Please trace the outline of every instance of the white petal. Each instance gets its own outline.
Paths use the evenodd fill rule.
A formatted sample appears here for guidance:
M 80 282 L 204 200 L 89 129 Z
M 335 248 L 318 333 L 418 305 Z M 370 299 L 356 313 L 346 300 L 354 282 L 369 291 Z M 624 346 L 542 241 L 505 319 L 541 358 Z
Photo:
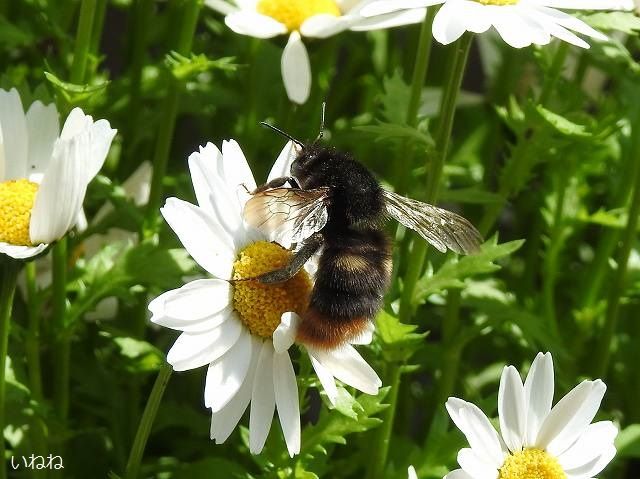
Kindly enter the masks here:
M 615 425 L 610 421 L 603 421 L 595 423 L 589 425 L 575 443 L 571 447 L 561 454 L 557 458 L 562 468 L 566 470 L 579 468 L 600 458 L 603 452 L 614 445 L 614 441 L 617 435 L 618 431 Z M 589 474 L 595 475 L 598 471 Z
M 464 4 L 465 14 L 466 30 L 475 33 L 482 33 L 487 31 L 491 26 L 493 17 L 490 9 L 486 8 L 486 6 L 474 1 L 465 1 Z
M 117 130 L 111 128 L 107 120 L 101 119 L 94 123 L 89 127 L 90 137 L 90 153 L 85 161 L 89 161 L 87 182 L 94 178 L 100 170 L 104 163 L 112 142 L 117 132 Z
M 225 23 L 230 29 L 237 33 L 263 39 L 270 38 L 287 33 L 287 29 L 285 25 L 268 16 L 263 15 L 256 12 L 244 11 L 240 11 L 231 13 L 225 17 Z
M 574 31 L 581 34 L 605 41 L 607 40 L 607 36 L 594 29 L 584 22 L 566 13 L 550 8 L 543 8 L 537 8 L 536 10 L 555 23 L 563 27 Z
M 301 318 L 296 313 L 290 312 L 282 313 L 281 322 L 273 333 L 273 345 L 276 353 L 285 353 L 294 343 L 298 328 Z
M 576 479 L 591 478 L 603 470 L 606 465 L 616 456 L 616 448 L 612 445 L 611 445 L 601 451 L 601 455 L 595 458 L 591 461 L 579 467 L 565 470 L 568 479 Z
M 326 368 L 309 352 L 309 358 L 318 378 L 319 379 L 326 394 L 330 402 L 334 405 L 337 398 L 338 392 L 335 382 L 334 378 L 330 371 Z
M 210 363 L 223 355 L 233 347 L 239 339 L 244 331 L 242 324 L 237 318 L 225 321 L 218 327 L 210 331 L 197 333 L 189 333 L 185 332 L 180 335 L 167 354 L 167 361 L 172 365 L 174 370 L 179 371 L 183 371 L 198 368 Z
M 349 28 L 356 20 L 355 18 L 342 16 L 338 17 L 327 14 L 321 14 L 310 17 L 301 24 L 300 31 L 301 35 L 305 37 L 318 38 L 326 38 L 342 32 Z
M 538 353 L 532 364 L 524 384 L 527 407 L 527 430 L 525 446 L 534 445 L 541 425 L 551 409 L 554 391 L 554 375 L 552 358 L 550 353 Z
M 308 347 L 309 354 L 311 355 L 326 368 L 327 368 L 334 377 L 351 386 L 365 393 L 375 395 L 382 384 L 380 379 L 373 369 L 369 365 L 351 345 L 344 345 L 342 347 L 330 350 L 326 350 Z
M 52 156 L 54 144 L 59 134 L 59 121 L 57 109 L 54 104 L 45 105 L 39 101 L 35 101 L 29 108 L 26 114 L 26 122 L 29 140 L 27 166 L 27 175 L 38 173 L 44 173 Z
M 93 118 L 89 115 L 85 115 L 81 108 L 77 107 L 72 109 L 64 123 L 60 136 L 60 139 L 65 140 L 69 140 L 88 129 L 93 124 Z
M 232 191 L 236 190 L 238 186 L 243 185 L 252 192 L 256 187 L 256 183 L 245 156 L 236 140 L 224 140 L 222 146 L 222 162 L 218 164 L 223 175 L 224 181 L 227 183 Z
M 417 473 L 413 465 L 409 465 L 411 466 L 408 466 L 407 474 L 407 478 L 410 479 L 418 479 Z
M 5 171 L 6 165 L 5 160 L 4 143 L 2 131 L 2 126 L 0 123 L 0 181 L 4 181 L 5 179 Z
M 192 321 L 204 318 L 220 311 L 232 302 L 232 286 L 226 281 L 215 279 L 201 279 L 190 282 L 178 289 L 167 291 L 153 300 L 148 307 L 154 316 L 167 316 L 186 321 Z
M 458 452 L 457 459 L 458 463 L 464 471 L 472 475 L 474 479 L 496 479 L 498 476 L 498 471 L 495 467 L 488 463 L 472 449 L 470 448 L 463 448 Z
M 468 474 L 468 473 L 461 469 L 457 469 L 447 474 L 443 479 L 476 479 L 475 477 Z
M 160 315 L 154 315 L 150 320 L 155 324 L 168 328 L 189 333 L 202 333 L 210 331 L 216 328 L 226 321 L 232 319 L 237 321 L 237 317 L 232 305 L 229 305 L 218 312 L 205 317 L 187 321 L 183 319 Z
M 484 413 L 475 405 L 457 398 L 448 398 L 445 406 L 451 418 L 456 425 L 464 434 L 470 446 L 488 462 L 493 466 L 497 468 L 502 465 L 505 455 L 497 433 Z
M 353 23 L 353 27 L 349 28 L 353 31 L 368 31 L 392 28 L 419 23 L 423 21 L 426 14 L 426 9 L 414 9 L 412 10 L 402 11 L 376 17 L 361 19 Z
M 135 205 L 140 206 L 146 205 L 148 202 L 150 191 L 150 186 L 153 170 L 151 162 L 144 160 L 136 169 L 122 184 L 125 196 L 133 201 Z
M 15 88 L 8 91 L 0 89 L 0 127 L 2 130 L 2 134 L 4 146 L 5 166 L 4 176 L 3 180 L 17 179 L 26 177 L 28 150 L 28 138 L 27 126 L 24 112 L 20 97 Z
M 262 450 L 265 443 L 272 423 L 275 405 L 275 396 L 273 378 L 273 359 L 274 351 L 273 346 L 270 341 L 264 341 L 261 348 L 255 375 L 252 393 L 250 417 L 249 435 L 250 451 L 253 454 L 259 454 Z
M 375 1 L 368 4 L 358 12 L 365 17 L 370 17 L 389 13 L 400 10 L 425 7 L 446 2 L 443 0 L 397 0 L 393 1 L 385 0 L 378 0 L 380 1 Z
M 310 94 L 311 82 L 311 70 L 310 63 L 307 51 L 298 32 L 294 31 L 290 36 L 281 58 L 281 69 L 284 85 L 288 96 L 291 101 L 295 103 L 302 104 L 306 102 Z
M 544 45 L 550 42 L 551 37 L 547 30 L 532 18 L 525 14 L 527 10 L 515 7 L 505 6 L 503 7 L 494 7 L 492 11 L 497 12 L 499 8 L 500 14 L 495 16 L 493 23 L 494 26 L 502 38 L 506 43 L 514 48 L 521 48 L 526 47 L 532 44 Z
M 460 7 L 460 2 L 456 1 L 447 1 L 439 10 L 434 19 L 432 30 L 433 36 L 440 44 L 447 45 L 457 40 L 466 30 L 465 17 L 465 13 Z
M 526 409 L 524 388 L 519 374 L 515 367 L 509 366 L 504 368 L 500 382 L 498 397 L 498 407 L 500 428 L 503 439 L 510 451 L 514 453 L 522 450 L 524 440 L 526 431 L 526 423 L 527 413 Z
M 268 176 L 267 182 L 277 178 L 291 176 L 291 170 L 290 172 L 291 165 L 296 158 L 301 149 L 301 148 L 292 141 L 288 141 L 285 145 L 272 167 Z
M 31 258 L 43 252 L 49 245 L 47 244 L 40 244 L 36 246 L 30 246 L 14 245 L 2 242 L 0 242 L 0 253 L 5 254 L 15 259 L 24 259 Z
M 203 210 L 187 202 L 174 198 L 169 198 L 161 211 L 164 218 L 179 238 L 184 247 L 198 264 L 215 277 L 223 279 L 229 279 L 232 271 L 232 267 L 235 255 L 226 242 L 228 237 L 217 228 Z
M 90 136 L 87 131 L 68 140 L 60 140 L 56 142 L 51 160 L 36 194 L 30 222 L 30 235 L 32 243 L 50 243 L 64 236 L 75 224 L 83 202 L 88 182 L 88 168 L 87 155 L 90 148 Z
M 276 353 L 273 358 L 273 374 L 275 398 L 276 406 L 281 426 L 289 454 L 292 457 L 300 452 L 301 431 L 300 418 L 300 412 L 298 398 L 298 391 L 295 373 L 288 352 Z
M 536 442 L 537 446 L 548 450 L 551 454 L 558 456 L 568 448 L 585 429 L 596 414 L 606 390 L 604 383 L 598 379 L 594 381 L 584 381 L 578 385 L 555 405 L 541 426 Z
M 200 151 L 192 153 L 189 158 L 189 166 L 195 193 L 199 206 L 210 216 L 210 221 L 226 244 L 233 250 L 236 246 L 236 236 L 246 236 L 242 233 L 243 229 L 240 206 L 234 193 L 222 179 L 221 174 L 222 154 L 215 145 L 208 143 L 205 147 L 200 147 Z
M 236 394 L 244 382 L 251 363 L 252 353 L 252 335 L 245 329 L 235 344 L 223 355 L 212 361 L 208 368 L 204 392 L 205 406 L 212 409 L 213 412 L 221 411 Z
M 222 0 L 205 0 L 205 5 L 210 8 L 219 12 L 225 15 L 227 15 L 238 10 L 236 6 L 226 1 Z
M 246 409 L 251 399 L 253 384 L 260 349 L 260 342 L 252 337 L 251 363 L 244 380 L 240 388 L 234 397 L 230 400 L 226 406 L 219 411 L 212 414 L 211 428 L 210 433 L 211 437 L 217 444 L 221 444 L 230 436 Z

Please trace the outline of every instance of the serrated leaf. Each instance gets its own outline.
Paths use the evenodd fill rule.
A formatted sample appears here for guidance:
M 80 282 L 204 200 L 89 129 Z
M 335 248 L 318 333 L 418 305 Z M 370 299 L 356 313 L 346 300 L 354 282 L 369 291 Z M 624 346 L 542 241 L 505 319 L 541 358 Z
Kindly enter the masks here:
M 405 123 L 410 96 L 410 87 L 403 79 L 400 70 L 395 70 L 391 77 L 386 77 L 383 81 L 383 93 L 381 98 L 382 106 L 382 116 L 390 123 L 401 125 Z
M 393 362 L 400 363 L 404 362 L 410 358 L 419 348 L 423 343 L 427 333 L 416 333 L 417 326 L 409 324 L 402 324 L 397 317 L 383 311 L 376 317 L 376 333 L 383 344 L 382 353 L 386 360 Z
M 108 81 L 92 85 L 88 84 L 80 85 L 62 81 L 57 76 L 50 72 L 45 71 L 44 74 L 47 79 L 54 87 L 59 94 L 68 102 L 72 104 L 76 104 L 85 101 L 89 98 L 105 89 L 109 83 Z
M 541 105 L 536 105 L 535 110 L 540 116 L 540 118 L 562 135 L 574 138 L 588 138 L 592 136 L 592 133 L 588 131 L 584 125 L 580 125 L 573 122 L 560 115 L 548 110 Z
M 353 418 L 323 410 L 317 423 L 304 429 L 303 433 L 301 454 L 313 455 L 327 453 L 325 446 L 333 444 L 346 444 L 345 436 L 359 432 L 363 432 L 378 426 L 382 423 L 381 419 L 373 416 L 385 409 L 389 405 L 381 403 L 389 392 L 389 387 L 380 388 L 377 396 L 360 394 L 356 399 L 362 410 L 357 412 L 357 418 Z
M 353 419 L 357 419 L 359 413 L 363 413 L 363 408 L 351 394 L 343 387 L 338 387 L 337 389 L 338 393 L 335 402 L 335 410 L 336 410 L 344 415 Z
M 354 127 L 355 130 L 362 131 L 376 136 L 375 141 L 380 141 L 388 139 L 395 139 L 414 142 L 416 146 L 420 146 L 426 149 L 434 147 L 434 141 L 430 135 L 410 126 L 402 124 L 384 123 L 381 122 L 376 125 L 371 125 Z
M 453 288 L 462 289 L 465 285 L 464 280 L 475 275 L 489 273 L 500 269 L 499 265 L 495 264 L 496 260 L 508 256 L 520 248 L 525 240 L 517 240 L 497 245 L 497 235 L 482 245 L 479 253 L 459 258 L 452 258 L 445 262 L 441 268 L 435 273 L 429 272 L 418 281 L 415 294 L 414 301 L 419 304 L 425 301 L 429 295 Z
M 124 259 L 124 269 L 129 277 L 136 283 L 148 286 L 154 286 L 164 290 L 173 288 L 181 282 L 182 277 L 188 274 L 193 274 L 196 270 L 196 264 L 186 251 L 182 249 L 161 249 L 151 244 L 141 244 L 131 249 Z
M 236 59 L 232 57 L 226 57 L 214 60 L 208 58 L 203 54 L 193 54 L 189 57 L 184 56 L 174 51 L 173 51 L 165 57 L 165 63 L 168 67 L 173 75 L 179 80 L 185 81 L 199 74 L 212 70 L 235 71 L 238 66 L 232 62 Z

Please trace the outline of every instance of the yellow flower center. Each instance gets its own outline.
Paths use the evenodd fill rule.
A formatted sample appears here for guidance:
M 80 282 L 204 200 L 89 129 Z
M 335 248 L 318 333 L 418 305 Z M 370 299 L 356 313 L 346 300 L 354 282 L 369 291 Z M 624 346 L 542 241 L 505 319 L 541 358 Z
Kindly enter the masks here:
M 36 193 L 38 189 L 38 185 L 25 179 L 0 182 L 0 242 L 4 242 L 16 245 L 32 246 L 29 231 L 31 213 L 34 203 Z
M 555 458 L 542 449 L 524 449 L 524 450 L 508 456 L 500 470 L 498 479 L 566 479 L 567 477 L 561 466 Z
M 326 14 L 336 16 L 340 16 L 341 12 L 334 0 L 259 0 L 256 7 L 258 12 L 264 15 L 271 17 L 285 25 L 289 31 L 298 30 L 305 20 L 315 15 L 322 14 Z
M 499 6 L 512 5 L 516 4 L 520 1 L 518 0 L 474 0 L 477 2 L 486 5 L 495 5 Z
M 270 338 L 280 323 L 282 314 L 288 312 L 304 313 L 307 307 L 312 286 L 311 280 L 305 270 L 301 270 L 292 278 L 282 283 L 264 284 L 258 281 L 246 281 L 234 283 L 233 305 L 243 323 L 247 326 L 252 334 L 265 338 Z M 274 243 L 260 241 L 249 245 L 241 251 L 238 258 L 233 266 L 233 279 L 237 280 L 254 277 L 283 267 L 287 265 L 292 255 L 290 251 Z

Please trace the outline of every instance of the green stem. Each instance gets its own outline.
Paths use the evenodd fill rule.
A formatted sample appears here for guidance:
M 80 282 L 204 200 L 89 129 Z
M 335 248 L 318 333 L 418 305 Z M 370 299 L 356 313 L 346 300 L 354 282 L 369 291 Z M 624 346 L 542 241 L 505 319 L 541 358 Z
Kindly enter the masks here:
M 158 131 L 153 161 L 153 174 L 151 183 L 149 199 L 145 216 L 144 237 L 151 237 L 155 235 L 157 228 L 157 218 L 162 196 L 163 187 L 162 183 L 165 176 L 178 108 L 179 96 L 183 87 L 179 81 L 172 77 L 161 115 L 163 119 Z M 175 50 L 181 55 L 188 55 L 190 52 L 201 5 L 201 0 L 187 0 L 184 4 L 178 39 Z
M 545 317 L 549 325 L 554 336 L 558 336 L 558 327 L 556 313 L 555 290 L 556 279 L 558 267 L 557 268 L 558 261 L 563 244 L 563 234 L 564 226 L 563 221 L 566 192 L 573 168 L 572 169 L 573 161 L 560 170 L 559 184 L 555 186 L 556 196 L 554 210 L 553 221 L 551 225 L 548 247 L 545 255 L 543 268 L 544 272 L 543 277 L 543 300 L 545 312 Z
M 445 79 L 440 110 L 440 120 L 435 140 L 436 146 L 436 153 L 432 163 L 427 165 L 430 173 L 428 178 L 425 201 L 429 203 L 436 203 L 445 162 L 448 155 L 451 134 L 455 116 L 456 104 L 462 81 L 473 37 L 472 35 L 467 33 L 455 44 L 453 56 L 449 72 Z M 423 241 L 416 241 L 411 256 L 412 260 L 409 264 L 405 277 L 403 290 L 400 302 L 400 319 L 403 323 L 413 313 L 414 295 L 416 285 L 422 273 L 427 252 L 429 246 Z
M 107 0 L 97 0 L 97 4 L 95 10 L 95 15 L 91 38 L 90 47 L 90 52 L 96 56 L 99 51 L 100 47 L 100 43 L 102 36 L 103 31 L 107 5 Z
M 546 105 L 549 101 L 554 93 L 557 82 L 561 75 L 569 49 L 569 44 L 565 42 L 561 42 L 558 46 L 556 50 L 551 64 L 549 70 L 546 75 L 540 95 L 537 102 L 542 105 Z
M 402 370 L 401 365 L 395 364 L 390 364 L 391 373 L 389 379 L 385 383 L 391 386 L 388 399 L 388 407 L 385 419 L 377 436 L 376 453 L 369 465 L 367 478 L 375 479 L 387 477 L 385 473 L 387 460 L 398 400 Z
M 91 39 L 96 6 L 96 0 L 82 0 L 79 17 L 78 27 L 76 35 L 74 55 L 70 79 L 72 83 L 80 84 L 84 83 L 87 67 L 89 51 L 91 47 Z
M 617 270 L 610 287 L 604 326 L 596 346 L 596 372 L 595 377 L 604 377 L 607 372 L 611 355 L 612 342 L 618 321 L 621 297 L 623 296 L 629 258 L 632 247 L 637 237 L 637 230 L 640 211 L 640 115 L 636 116 L 632 131 L 633 145 L 630 152 L 633 163 L 633 181 L 631 201 L 628 211 L 627 224 L 622 235 L 622 244 L 617 261 Z
M 52 247 L 52 312 L 53 316 L 52 321 L 54 328 L 54 405 L 60 419 L 64 423 L 68 417 L 69 399 L 70 339 L 69 332 L 65 321 L 66 309 L 67 251 L 67 238 L 62 238 Z
M 26 350 L 30 389 L 33 397 L 38 402 L 42 401 L 42 380 L 40 354 L 40 315 L 37 309 L 36 302 L 37 293 L 36 284 L 36 265 L 35 261 L 26 262 L 25 271 L 27 291 L 28 327 L 26 342 Z
M 139 425 L 127 464 L 123 479 L 138 479 L 140 466 L 148 438 L 162 398 L 172 372 L 172 367 L 166 363 L 161 367 L 148 400 Z
M 415 127 L 418 122 L 418 113 L 430 58 L 432 47 L 432 33 L 431 35 L 433 21 L 437 12 L 437 8 L 429 8 L 421 27 L 411 84 L 411 90 L 406 119 L 408 125 Z
M 11 321 L 11 317 L 13 301 L 19 267 L 19 263 L 10 260 L 4 259 L 5 263 L 0 266 L 2 269 L 2 283 L 0 287 L 0 433 L 4 432 L 5 424 L 5 402 L 6 388 L 5 377 L 6 363 L 8 355 L 8 345 Z M 0 479 L 6 479 L 7 469 L 5 453 L 5 442 L 3 437 L 0 437 Z

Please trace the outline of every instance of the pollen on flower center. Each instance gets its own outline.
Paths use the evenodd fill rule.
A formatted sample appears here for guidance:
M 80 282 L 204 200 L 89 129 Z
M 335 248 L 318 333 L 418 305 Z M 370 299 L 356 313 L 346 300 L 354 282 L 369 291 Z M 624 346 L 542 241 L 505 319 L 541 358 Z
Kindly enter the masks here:
M 509 455 L 500 469 L 498 479 L 567 479 L 566 474 L 556 459 L 545 451 L 540 449 L 531 448 Z
M 15 245 L 21 245 L 28 246 L 32 245 L 29 232 L 30 219 L 36 193 L 38 189 L 38 185 L 25 179 L 20 179 L 16 180 L 11 180 L 0 183 L 0 241 Z
M 518 0 L 474 0 L 477 2 L 486 5 L 495 5 L 499 6 L 512 5 L 516 4 L 520 1 Z
M 326 14 L 336 16 L 340 16 L 341 12 L 335 0 L 259 0 L 256 7 L 258 12 L 264 15 L 271 17 L 285 25 L 289 31 L 298 30 L 307 18 L 320 14 Z
M 271 284 L 264 284 L 257 281 L 234 282 L 233 305 L 243 323 L 248 327 L 252 334 L 265 338 L 270 338 L 280 323 L 282 314 L 288 312 L 304 313 L 307 307 L 312 286 L 310 279 L 306 271 L 302 270 L 286 282 Z M 233 280 L 250 278 L 284 267 L 288 262 L 293 253 L 276 244 L 263 241 L 251 244 L 242 250 L 233 266 Z

